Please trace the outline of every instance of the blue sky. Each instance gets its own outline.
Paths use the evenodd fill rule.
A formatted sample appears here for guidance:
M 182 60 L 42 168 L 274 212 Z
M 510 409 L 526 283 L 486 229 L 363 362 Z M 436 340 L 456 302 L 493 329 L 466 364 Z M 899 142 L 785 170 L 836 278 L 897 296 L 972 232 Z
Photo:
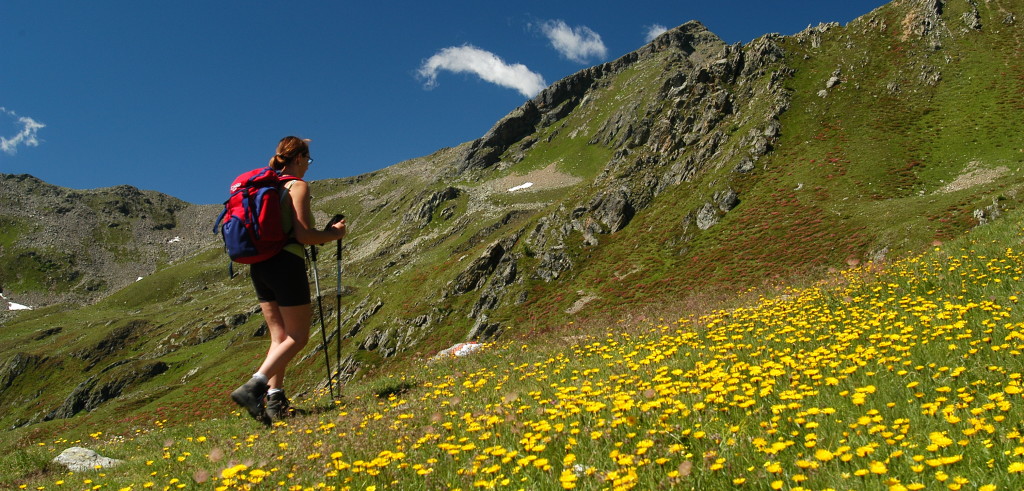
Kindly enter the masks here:
M 312 139 L 313 167 L 307 177 L 312 180 L 358 175 L 481 137 L 497 121 L 545 86 L 585 68 L 617 58 L 646 44 L 650 33 L 698 19 L 727 43 L 748 42 L 770 31 L 791 35 L 819 22 L 847 22 L 886 3 L 880 0 L 814 1 L 795 0 L 613 1 L 598 0 L 444 1 L 305 2 L 235 1 L 91 1 L 3 0 L 0 15 L 0 173 L 28 173 L 53 184 L 82 190 L 126 183 L 202 204 L 223 202 L 228 184 L 237 174 L 267 163 L 279 138 L 292 134 Z

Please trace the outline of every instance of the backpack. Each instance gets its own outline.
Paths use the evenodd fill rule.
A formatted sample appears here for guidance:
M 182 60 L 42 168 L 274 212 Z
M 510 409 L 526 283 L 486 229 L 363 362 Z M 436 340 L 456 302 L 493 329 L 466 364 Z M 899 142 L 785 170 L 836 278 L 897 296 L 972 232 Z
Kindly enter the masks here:
M 220 215 L 214 225 L 213 232 L 220 226 L 226 250 L 232 261 L 244 264 L 254 264 L 271 258 L 283 249 L 292 239 L 284 232 L 282 224 L 281 195 L 281 188 L 286 182 L 300 179 L 293 176 L 284 176 L 270 167 L 262 167 L 242 174 L 235 179 L 230 187 L 230 195 L 224 204 L 224 210 Z

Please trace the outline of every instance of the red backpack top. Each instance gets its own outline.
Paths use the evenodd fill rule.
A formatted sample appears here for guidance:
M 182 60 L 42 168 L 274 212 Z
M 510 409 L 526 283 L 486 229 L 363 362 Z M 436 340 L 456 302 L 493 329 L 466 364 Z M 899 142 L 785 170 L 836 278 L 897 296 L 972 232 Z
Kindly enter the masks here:
M 284 232 L 282 224 L 281 189 L 286 182 L 299 179 L 298 177 L 283 175 L 269 167 L 262 167 L 242 174 L 233 181 L 230 188 L 231 196 L 224 202 L 225 208 L 215 223 L 213 231 L 217 234 L 217 227 L 220 226 L 226 250 L 232 261 L 245 264 L 252 264 L 269 259 L 282 250 L 292 239 Z

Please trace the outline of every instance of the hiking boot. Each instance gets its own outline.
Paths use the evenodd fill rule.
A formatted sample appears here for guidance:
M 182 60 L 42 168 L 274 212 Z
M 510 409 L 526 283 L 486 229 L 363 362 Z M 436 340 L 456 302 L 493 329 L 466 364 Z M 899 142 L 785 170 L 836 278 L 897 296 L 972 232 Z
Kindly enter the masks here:
M 271 425 L 271 421 L 266 412 L 264 402 L 264 398 L 269 388 L 268 383 L 259 381 L 255 377 L 233 391 L 231 395 L 232 400 L 240 406 L 246 409 L 250 416 L 267 426 Z
M 283 391 L 276 391 L 267 395 L 266 410 L 269 417 L 274 420 L 282 420 L 293 416 L 290 403 Z
M 266 410 L 267 414 L 274 420 L 281 420 L 305 414 L 305 411 L 291 406 L 290 401 L 283 392 L 275 392 L 267 395 Z

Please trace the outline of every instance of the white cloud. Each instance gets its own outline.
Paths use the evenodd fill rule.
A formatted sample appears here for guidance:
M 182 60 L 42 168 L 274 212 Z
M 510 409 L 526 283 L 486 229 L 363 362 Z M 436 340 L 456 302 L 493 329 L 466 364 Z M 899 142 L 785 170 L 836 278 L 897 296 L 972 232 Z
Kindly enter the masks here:
M 654 24 L 647 27 L 645 38 L 645 42 L 650 42 L 668 30 L 666 27 L 658 24 Z
M 418 71 L 419 75 L 426 79 L 427 88 L 431 88 L 437 85 L 437 76 L 440 69 L 458 73 L 473 73 L 485 81 L 516 90 L 527 97 L 533 97 L 548 86 L 542 76 L 529 70 L 524 64 L 508 64 L 495 54 L 469 45 L 458 47 L 451 47 L 443 49 L 425 61 Z
M 33 146 L 38 146 L 40 141 L 37 136 L 38 130 L 46 126 L 28 117 L 18 117 L 14 111 L 8 110 L 4 107 L 0 106 L 0 114 L 16 119 L 18 125 L 20 125 L 20 129 L 15 136 L 9 138 L 0 135 L 0 150 L 10 155 L 16 155 L 18 145 Z
M 607 56 L 607 49 L 602 40 L 600 35 L 589 28 L 584 26 L 573 28 L 569 26 L 562 20 L 551 20 L 543 23 L 540 27 L 542 31 L 557 51 L 570 60 L 580 63 L 586 63 L 590 58 L 603 59 Z

